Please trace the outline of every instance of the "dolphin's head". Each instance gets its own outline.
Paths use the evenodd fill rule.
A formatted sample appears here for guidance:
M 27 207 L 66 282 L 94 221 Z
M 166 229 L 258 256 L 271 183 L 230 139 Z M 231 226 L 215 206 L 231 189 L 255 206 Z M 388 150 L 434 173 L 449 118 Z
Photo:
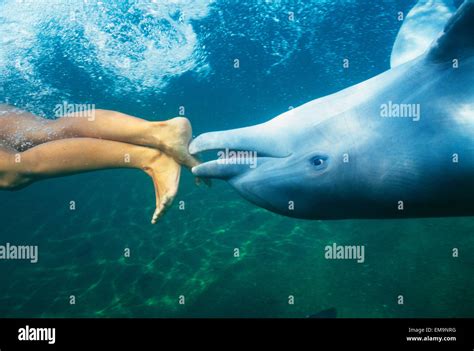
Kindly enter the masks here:
M 330 218 L 341 210 L 340 205 L 341 187 L 347 186 L 347 182 L 341 182 L 349 173 L 344 170 L 344 154 L 341 149 L 342 138 L 337 136 L 337 131 L 326 123 L 310 124 L 303 125 L 296 123 L 293 118 L 278 118 L 269 122 L 254 126 L 226 131 L 206 133 L 199 136 L 191 143 L 189 150 L 192 154 L 212 150 L 217 159 L 194 167 L 193 174 L 200 177 L 224 179 L 230 184 L 246 199 L 259 206 L 280 214 L 300 218 Z

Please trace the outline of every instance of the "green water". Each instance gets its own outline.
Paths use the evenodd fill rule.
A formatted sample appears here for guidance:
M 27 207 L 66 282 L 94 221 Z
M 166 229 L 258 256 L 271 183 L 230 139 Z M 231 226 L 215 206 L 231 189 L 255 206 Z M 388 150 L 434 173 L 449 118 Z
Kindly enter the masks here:
M 474 317 L 474 218 L 452 218 L 397 220 L 306 221 L 282 217 L 249 204 L 223 182 L 215 181 L 211 189 L 195 187 L 191 176 L 184 170 L 180 190 L 171 210 L 155 226 L 149 225 L 155 202 L 151 181 L 139 171 L 114 170 L 40 182 L 19 192 L 0 192 L 0 245 L 39 245 L 39 263 L 0 260 L 0 317 L 304 317 L 334 306 L 339 317 Z M 239 0 L 151 2 L 106 0 L 85 6 L 83 0 L 56 2 L 58 6 L 45 6 L 39 1 L 2 0 L 0 8 L 0 102 L 12 104 L 43 116 L 52 117 L 55 105 L 65 103 L 95 103 L 97 108 L 111 109 L 153 120 L 163 120 L 177 115 L 183 105 L 196 134 L 262 123 L 298 105 L 357 84 L 388 69 L 392 47 L 402 22 L 398 20 L 398 12 L 408 13 L 416 0 L 272 1 Z M 332 244 L 365 246 L 365 261 L 324 259 L 325 247 Z M 342 69 L 342 58 L 350 58 L 350 69 Z M 76 210 L 70 210 L 70 201 L 76 201 Z M 459 257 L 453 257 L 453 249 L 459 249 Z M 237 70 L 234 59 L 241 60 Z
M 35 264 L 25 261 L 2 261 L 0 315 L 9 317 L 304 317 L 330 307 L 336 307 L 339 317 L 466 317 L 474 315 L 472 267 L 474 219 L 470 218 L 400 220 L 310 221 L 290 219 L 270 213 L 245 202 L 224 183 L 214 182 L 212 189 L 194 187 L 191 175 L 183 174 L 180 191 L 172 208 L 155 227 L 149 224 L 154 202 L 151 182 L 138 171 L 107 171 L 39 183 L 21 192 L 0 194 L 1 204 L 10 203 L 3 211 L 3 241 L 18 244 L 39 245 L 39 261 Z M 357 263 L 352 260 L 326 260 L 323 248 L 333 243 L 365 246 L 365 263 Z M 76 201 L 76 211 L 69 210 L 70 200 Z M 459 257 L 453 258 L 453 248 L 459 248 Z M 123 255 L 126 248 L 130 248 L 130 258 Z M 403 295 L 403 305 L 397 304 L 399 295 Z M 75 296 L 75 304 L 70 304 L 70 295 Z M 294 296 L 294 304 L 289 304 L 289 295 Z M 240 258 L 234 255 L 236 247 L 240 252 Z M 184 304 L 180 304 L 180 296 L 184 296 Z

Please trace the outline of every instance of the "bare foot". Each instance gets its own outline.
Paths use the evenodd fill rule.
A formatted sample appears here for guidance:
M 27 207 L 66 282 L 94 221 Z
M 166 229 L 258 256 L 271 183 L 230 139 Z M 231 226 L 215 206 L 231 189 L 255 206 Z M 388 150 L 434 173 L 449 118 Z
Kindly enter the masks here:
M 184 117 L 176 117 L 165 122 L 159 122 L 161 129 L 160 131 L 161 145 L 160 149 L 171 156 L 179 163 L 190 169 L 200 163 L 196 158 L 189 154 L 188 147 L 192 137 L 192 128 L 188 119 Z M 166 126 L 166 137 L 163 139 L 163 126 Z
M 184 117 L 176 117 L 164 122 L 158 122 L 154 125 L 157 127 L 157 144 L 159 149 L 173 157 L 178 163 L 183 165 L 190 170 L 191 168 L 200 164 L 200 161 L 189 153 L 188 146 L 192 138 L 192 128 L 188 119 Z M 199 185 L 203 181 L 207 186 L 211 186 L 211 179 L 204 179 L 196 178 L 196 184 Z
M 181 166 L 171 157 L 162 152 L 159 152 L 158 156 L 152 160 L 150 166 L 145 166 L 144 171 L 152 178 L 155 188 L 156 204 L 156 208 L 150 223 L 155 224 L 160 217 L 162 216 L 172 203 L 177 193 L 179 184 Z

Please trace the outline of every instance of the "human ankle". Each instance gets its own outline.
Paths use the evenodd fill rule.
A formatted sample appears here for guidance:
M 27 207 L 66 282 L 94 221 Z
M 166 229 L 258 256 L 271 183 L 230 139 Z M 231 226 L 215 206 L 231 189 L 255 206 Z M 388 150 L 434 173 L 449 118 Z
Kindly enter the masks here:
M 170 148 L 169 141 L 173 136 L 171 129 L 167 122 L 152 122 L 152 132 L 153 146 L 158 149 L 165 151 Z
M 153 148 L 150 148 L 144 153 L 143 158 L 141 164 L 141 168 L 150 175 L 150 171 L 151 173 L 155 167 L 156 168 L 159 161 L 161 157 L 162 153 L 161 151 Z

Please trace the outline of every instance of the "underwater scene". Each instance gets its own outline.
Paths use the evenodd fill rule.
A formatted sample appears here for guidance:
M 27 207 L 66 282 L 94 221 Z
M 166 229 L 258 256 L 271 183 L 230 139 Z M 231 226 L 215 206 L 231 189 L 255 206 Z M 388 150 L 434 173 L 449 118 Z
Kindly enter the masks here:
M 8 118 L 0 148 L 7 159 L 20 163 L 39 147 L 31 163 L 43 173 L 32 181 L 35 168 L 23 179 L 0 162 L 0 185 L 7 182 L 0 194 L 0 317 L 78 317 L 333 318 L 474 317 L 474 183 L 474 136 L 474 92 L 472 60 L 459 54 L 461 75 L 462 93 L 456 102 L 463 120 L 461 129 L 421 124 L 436 113 L 437 104 L 425 105 L 423 95 L 429 88 L 428 101 L 444 101 L 439 92 L 449 93 L 450 74 L 426 72 L 412 60 L 395 67 L 392 51 L 404 21 L 419 2 L 415 0 L 122 0 L 0 0 L 0 105 L 0 135 L 3 116 Z M 176 166 L 168 147 L 160 151 L 171 155 L 167 164 L 157 161 L 156 199 L 152 178 L 133 167 L 91 166 L 90 154 L 103 158 L 117 144 L 104 144 L 103 153 L 89 143 L 77 147 L 57 144 L 54 152 L 78 151 L 73 158 L 82 161 L 80 171 L 70 170 L 60 177 L 46 144 L 27 140 L 25 134 L 36 136 L 38 119 L 52 121 L 69 112 L 77 112 L 78 105 L 117 112 L 155 123 L 186 116 L 192 127 L 191 153 L 207 163 Z M 379 93 L 380 101 L 396 104 L 394 81 L 401 90 L 419 89 L 398 100 L 421 104 L 421 116 L 414 108 L 410 121 L 394 118 L 387 130 L 399 130 L 409 123 L 421 128 L 383 138 L 384 129 L 363 120 L 372 110 L 355 104 Z M 404 173 L 392 169 L 403 162 L 392 157 L 383 171 L 366 165 L 389 146 L 379 141 L 404 140 L 388 155 L 412 155 L 424 147 L 432 159 L 418 163 L 428 170 Z M 342 132 L 318 115 L 318 105 L 303 105 L 362 83 L 349 103 L 330 100 L 323 113 L 343 116 L 349 127 Z M 249 149 L 261 154 L 248 164 L 220 166 L 215 150 L 224 148 L 227 160 Z M 351 173 L 343 171 L 334 185 L 328 180 L 337 151 L 353 163 Z M 434 156 L 454 153 L 459 140 L 461 160 L 456 171 L 445 171 Z M 36 119 L 10 131 L 25 110 Z M 454 14 L 462 1 L 437 1 Z M 170 183 L 176 185 L 165 202 L 160 187 Z M 241 132 L 239 128 L 260 125 L 278 116 L 274 123 Z M 234 130 L 223 143 L 215 131 Z M 158 172 L 172 168 L 175 183 Z M 378 145 L 365 148 L 364 143 L 376 134 Z M 375 178 L 361 182 L 365 166 Z M 399 213 L 406 205 L 407 217 L 395 215 L 387 199 Z M 338 145 L 351 139 L 349 154 Z M 148 137 L 146 127 L 133 138 Z M 96 134 L 94 142 L 101 143 L 108 137 Z M 137 150 L 152 150 L 144 141 Z M 127 134 L 127 127 L 117 127 L 118 133 Z M 445 144 L 455 149 L 435 151 Z M 402 189 L 404 204 L 394 189 Z M 396 74 L 410 77 L 400 83 Z M 431 130 L 440 134 L 424 139 Z M 80 135 L 84 143 L 92 136 Z M 313 129 L 320 122 L 327 128 Z M 319 188 L 305 188 L 315 182 Z M 242 160 L 251 160 L 251 151 Z

